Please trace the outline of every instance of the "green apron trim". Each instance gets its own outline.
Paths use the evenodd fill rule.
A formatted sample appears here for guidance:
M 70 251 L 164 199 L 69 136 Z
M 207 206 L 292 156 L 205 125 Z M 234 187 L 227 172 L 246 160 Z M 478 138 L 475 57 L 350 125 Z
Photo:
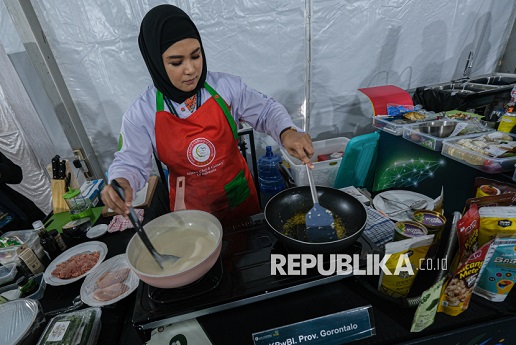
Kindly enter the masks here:
M 236 177 L 227 184 L 224 187 L 226 193 L 227 199 L 228 197 L 230 207 L 233 208 L 238 206 L 244 202 L 248 198 L 250 194 L 250 190 L 246 179 L 244 174 L 244 170 L 240 170 Z
M 233 134 L 235 140 L 238 138 L 238 133 L 236 124 L 225 102 L 221 96 L 205 81 L 204 86 L 220 107 L 223 111 L 223 112 L 227 119 Z M 164 97 L 162 93 L 158 90 L 156 90 L 156 108 L 158 112 L 164 110 Z M 198 96 L 198 102 L 200 100 Z
M 160 111 L 164 111 L 164 97 L 162 93 L 158 90 L 157 89 L 156 96 L 156 108 L 158 112 Z
M 238 133 L 235 121 L 234 120 L 225 102 L 221 96 L 206 82 L 205 81 L 204 86 L 218 104 L 220 106 L 224 113 L 227 119 L 233 133 L 235 139 L 239 138 L 238 137 Z
M 120 151 L 123 145 L 123 138 L 122 133 L 120 133 L 118 142 L 117 151 Z

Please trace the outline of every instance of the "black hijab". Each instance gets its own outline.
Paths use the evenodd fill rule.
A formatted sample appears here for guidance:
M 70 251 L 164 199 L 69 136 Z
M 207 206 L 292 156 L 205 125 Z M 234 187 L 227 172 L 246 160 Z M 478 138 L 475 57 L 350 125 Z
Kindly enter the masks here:
M 204 86 L 204 82 L 206 78 L 207 68 L 205 55 L 200 35 L 194 23 L 186 13 L 177 7 L 166 4 L 155 7 L 148 12 L 142 20 L 138 41 L 141 53 L 151 76 L 155 87 L 166 97 L 177 103 L 181 103 L 188 98 L 192 96 L 200 89 Z M 203 69 L 198 84 L 194 90 L 187 92 L 182 91 L 171 84 L 163 64 L 162 55 L 172 44 L 186 38 L 194 38 L 198 40 L 201 46 L 203 61 Z

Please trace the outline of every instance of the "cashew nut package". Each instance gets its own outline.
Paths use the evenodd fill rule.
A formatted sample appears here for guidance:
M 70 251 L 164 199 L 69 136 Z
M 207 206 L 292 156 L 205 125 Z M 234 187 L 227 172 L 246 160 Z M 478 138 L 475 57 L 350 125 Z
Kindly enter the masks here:
M 437 311 L 453 316 L 457 316 L 468 308 L 469 302 L 476 284 L 486 255 L 492 242 L 491 240 L 472 254 L 469 257 L 465 262 L 460 263 L 458 268 L 446 283 L 441 293 L 438 309 Z

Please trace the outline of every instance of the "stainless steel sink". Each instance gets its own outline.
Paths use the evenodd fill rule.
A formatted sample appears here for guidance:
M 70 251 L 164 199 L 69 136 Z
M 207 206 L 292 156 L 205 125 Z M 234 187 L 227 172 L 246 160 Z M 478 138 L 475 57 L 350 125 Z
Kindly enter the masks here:
M 516 84 L 516 76 L 508 77 L 510 76 L 486 76 L 488 77 L 484 77 L 472 79 L 468 82 L 473 83 L 479 84 L 494 85 L 505 86 L 509 85 Z
M 441 84 L 429 87 L 429 89 L 442 90 L 446 90 L 454 93 L 458 93 L 469 94 L 499 89 L 497 88 L 499 87 L 492 85 L 474 84 L 469 82 L 465 83 L 451 83 Z

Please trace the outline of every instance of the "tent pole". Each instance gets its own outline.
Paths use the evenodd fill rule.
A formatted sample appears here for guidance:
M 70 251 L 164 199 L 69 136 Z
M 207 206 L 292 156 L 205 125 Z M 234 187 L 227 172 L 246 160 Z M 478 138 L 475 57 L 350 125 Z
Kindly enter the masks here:
M 312 66 L 312 0 L 305 0 L 305 31 L 306 49 L 305 53 L 306 57 L 305 66 L 305 103 L 304 126 L 304 131 L 308 132 L 310 127 L 311 111 L 311 94 Z
M 6 6 L 29 57 L 43 84 L 46 92 L 53 105 L 59 121 L 68 140 L 73 152 L 82 152 L 93 178 L 100 179 L 105 179 L 105 175 L 91 144 L 74 103 L 56 61 L 30 0 L 3 0 Z

